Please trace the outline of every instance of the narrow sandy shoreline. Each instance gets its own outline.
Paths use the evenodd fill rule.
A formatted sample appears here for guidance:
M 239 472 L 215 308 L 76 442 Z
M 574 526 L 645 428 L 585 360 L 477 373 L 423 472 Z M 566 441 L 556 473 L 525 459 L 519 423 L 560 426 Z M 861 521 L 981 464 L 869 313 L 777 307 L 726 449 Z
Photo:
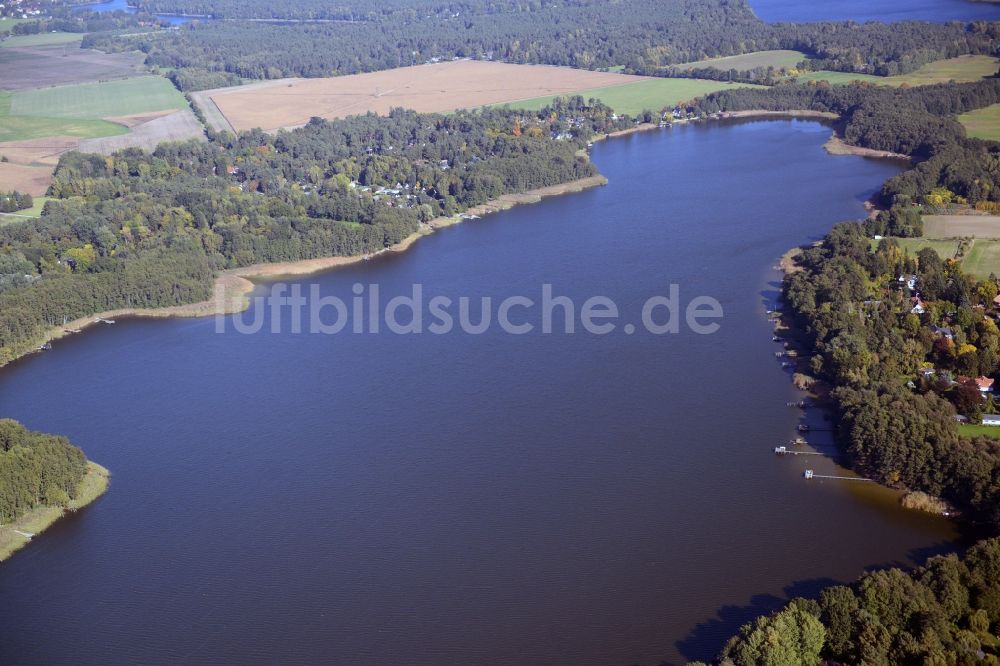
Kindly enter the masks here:
M 745 110 L 747 111 L 725 112 L 721 113 L 721 118 L 726 119 L 732 119 L 762 117 L 776 117 L 836 120 L 840 117 L 837 113 L 811 110 L 798 110 L 780 111 L 758 110 Z
M 830 155 L 849 155 L 876 158 L 889 159 L 912 160 L 909 156 L 902 154 L 859 147 L 848 144 L 835 132 L 823 147 Z
M 212 298 L 201 302 L 160 308 L 124 308 L 95 313 L 50 329 L 36 343 L 37 347 L 16 357 L 12 361 L 32 353 L 43 345 L 84 330 L 102 321 L 125 317 L 160 318 L 185 317 L 201 317 L 242 312 L 249 306 L 248 294 L 256 287 L 251 279 L 268 279 L 285 276 L 303 276 L 353 264 L 367 259 L 374 255 L 355 255 L 318 258 L 287 262 L 258 264 L 222 272 L 215 280 Z M 376 253 L 404 251 L 422 237 L 465 220 L 505 210 L 517 205 L 536 203 L 544 198 L 577 192 L 606 184 L 607 180 L 602 174 L 521 193 L 505 195 L 469 209 L 461 215 L 436 218 L 399 243 Z M 773 111 L 761 110 L 720 113 L 715 119 L 770 118 L 799 118 L 835 120 L 840 117 L 834 113 L 808 110 Z M 832 155 L 859 155 L 869 157 L 910 159 L 903 155 L 851 146 L 845 143 L 835 133 L 824 147 Z M 640 123 L 633 127 L 594 137 L 592 143 L 661 128 L 658 123 Z
M 6 560 L 14 553 L 31 543 L 32 538 L 45 530 L 69 512 L 76 511 L 88 505 L 106 492 L 108 486 L 110 474 L 107 469 L 92 461 L 88 461 L 86 473 L 77 488 L 77 496 L 65 509 L 60 507 L 43 507 L 33 510 L 13 523 L 0 526 L 0 562 Z
M 100 312 L 68 322 L 64 325 L 49 329 L 42 340 L 38 341 L 39 346 L 100 324 L 102 320 L 112 321 L 124 317 L 158 318 L 201 317 L 242 312 L 250 305 L 247 297 L 256 287 L 252 279 L 270 279 L 278 277 L 307 275 L 357 263 L 386 252 L 403 252 L 421 238 L 443 228 L 471 219 L 509 209 L 517 205 L 537 203 L 545 198 L 578 192 L 607 184 L 607 179 L 603 174 L 515 194 L 509 194 L 468 209 L 465 213 L 456 216 L 435 218 L 398 244 L 369 255 L 336 256 L 277 263 L 262 263 L 222 272 L 215 280 L 212 298 L 195 303 L 159 308 L 124 308 Z M 18 358 L 34 352 L 27 352 Z

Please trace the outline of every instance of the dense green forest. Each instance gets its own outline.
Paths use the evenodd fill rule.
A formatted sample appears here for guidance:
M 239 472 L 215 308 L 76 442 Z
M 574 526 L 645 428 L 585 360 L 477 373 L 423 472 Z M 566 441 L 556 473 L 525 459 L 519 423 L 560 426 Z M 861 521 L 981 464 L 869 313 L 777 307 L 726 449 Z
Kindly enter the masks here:
M 916 257 L 908 256 L 893 238 L 883 239 L 873 251 L 870 240 L 877 226 L 886 223 L 884 219 L 838 225 L 819 245 L 803 251 L 799 270 L 787 276 L 785 294 L 798 323 L 808 337 L 812 372 L 835 387 L 832 396 L 838 419 L 837 437 L 853 468 L 883 483 L 943 497 L 963 512 L 967 518 L 1000 530 L 1000 441 L 991 437 L 959 438 L 956 412 L 974 420 L 993 405 L 977 389 L 974 378 L 998 375 L 1000 334 L 993 316 L 998 286 L 996 279 L 978 281 L 962 272 L 956 263 L 942 261 L 932 249 L 923 249 Z M 909 276 L 917 276 L 912 288 L 907 284 Z
M 1000 567 L 1000 539 L 990 539 L 973 546 L 961 559 L 955 555 L 933 557 L 911 573 L 897 568 L 867 573 L 852 585 L 825 588 L 818 600 L 794 599 L 783 609 L 746 625 L 728 643 L 715 663 L 725 666 L 795 666 L 824 663 L 880 665 L 899 664 L 922 664 L 985 665 L 1000 663 Z
M 63 437 L 28 430 L 18 422 L 8 419 L 0 419 L 0 523 L 12 522 L 28 511 L 39 506 L 66 506 L 76 495 L 77 489 L 86 471 L 86 459 L 82 451 Z
M 337 7 L 324 7 L 319 3 L 236 2 L 224 0 L 154 0 L 140 3 L 143 9 L 248 18 L 281 18 L 327 22 L 298 23 L 237 20 L 195 22 L 170 31 L 144 31 L 128 37 L 116 31 L 88 35 L 83 45 L 108 50 L 138 48 L 148 54 L 148 64 L 177 70 L 173 81 L 185 91 L 218 84 L 220 73 L 250 79 L 348 74 L 422 63 L 435 58 L 471 57 L 509 62 L 561 65 L 588 69 L 618 67 L 629 73 L 664 76 L 678 73 L 670 65 L 714 57 L 771 49 L 796 49 L 811 55 L 808 67 L 884 75 L 910 72 L 933 60 L 971 53 L 995 53 L 998 24 L 870 23 L 767 24 L 757 19 L 744 0 L 625 0 L 609 3 L 596 0 L 551 0 L 544 2 L 489 1 L 448 3 L 424 3 L 408 0 L 381 4 L 377 11 L 361 3 L 338 3 Z M 733 78 L 733 72 L 705 72 L 711 78 Z
M 158 307 L 208 299 L 213 276 L 218 270 L 258 263 L 369 253 L 397 243 L 437 216 L 455 214 L 504 194 L 553 185 L 597 174 L 582 150 L 592 135 L 633 126 L 631 119 L 615 117 L 609 108 L 575 98 L 537 112 L 494 110 L 437 115 L 395 110 L 387 118 L 372 114 L 331 122 L 315 119 L 301 129 L 271 135 L 261 132 L 216 136 L 214 142 L 163 144 L 152 154 L 133 149 L 108 157 L 70 153 L 62 157 L 41 219 L 0 228 L 0 366 L 36 345 L 47 328 L 93 313 L 124 307 Z

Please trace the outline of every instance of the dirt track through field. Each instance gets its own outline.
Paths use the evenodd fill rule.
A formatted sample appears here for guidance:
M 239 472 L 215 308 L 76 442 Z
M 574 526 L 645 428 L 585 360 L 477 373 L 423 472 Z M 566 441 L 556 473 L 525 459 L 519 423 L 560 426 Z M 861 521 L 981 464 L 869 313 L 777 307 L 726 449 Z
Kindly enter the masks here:
M 552 95 L 558 95 L 633 83 L 644 77 L 539 65 L 521 65 L 465 60 L 437 64 L 423 65 L 349 76 L 318 79 L 289 79 L 243 87 L 220 89 L 206 93 L 236 130 L 243 130 L 257 127 L 268 130 L 301 126 L 312 117 L 337 118 L 371 112 L 386 114 L 393 108 L 402 107 L 422 112 L 444 112 Z

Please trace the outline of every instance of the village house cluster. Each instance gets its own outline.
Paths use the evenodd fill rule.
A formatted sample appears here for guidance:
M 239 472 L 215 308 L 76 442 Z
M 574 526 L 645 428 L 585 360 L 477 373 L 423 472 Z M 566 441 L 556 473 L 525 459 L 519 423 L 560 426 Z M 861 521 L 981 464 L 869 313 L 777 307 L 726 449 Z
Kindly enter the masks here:
M 45 7 L 51 3 L 41 2 L 37 0 L 7 0 L 0 4 L 0 17 L 6 17 L 24 19 L 36 19 L 49 15 Z
M 967 377 L 948 370 L 934 367 L 929 362 L 917 372 L 920 380 L 947 388 L 964 387 L 978 391 L 986 408 L 996 409 L 994 402 L 994 391 L 995 379 L 987 376 Z M 929 306 L 923 299 L 919 291 L 920 279 L 916 274 L 905 274 L 898 277 L 895 286 L 909 296 L 910 313 L 923 318 L 928 314 Z M 933 323 L 926 327 L 936 338 L 952 346 L 957 338 L 956 331 L 950 326 L 941 326 Z M 981 305 L 975 306 L 987 318 L 992 316 L 994 321 L 1000 321 L 1000 294 L 993 299 L 992 312 L 987 312 L 987 308 Z M 981 415 L 981 424 L 991 426 L 1000 426 L 1000 414 L 986 413 Z M 968 423 L 971 418 L 962 414 L 957 414 L 955 418 L 959 423 Z M 950 312 L 946 315 L 953 318 L 956 313 Z M 915 384 L 911 381 L 908 386 L 916 388 Z

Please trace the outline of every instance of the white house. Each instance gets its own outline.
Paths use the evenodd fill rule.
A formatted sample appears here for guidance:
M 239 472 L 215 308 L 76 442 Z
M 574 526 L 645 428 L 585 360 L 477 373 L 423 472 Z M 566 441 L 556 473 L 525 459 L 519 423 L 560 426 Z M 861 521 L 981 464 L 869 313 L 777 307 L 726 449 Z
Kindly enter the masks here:
M 996 414 L 985 414 L 982 418 L 982 424 L 988 426 L 1000 426 L 1000 415 Z

